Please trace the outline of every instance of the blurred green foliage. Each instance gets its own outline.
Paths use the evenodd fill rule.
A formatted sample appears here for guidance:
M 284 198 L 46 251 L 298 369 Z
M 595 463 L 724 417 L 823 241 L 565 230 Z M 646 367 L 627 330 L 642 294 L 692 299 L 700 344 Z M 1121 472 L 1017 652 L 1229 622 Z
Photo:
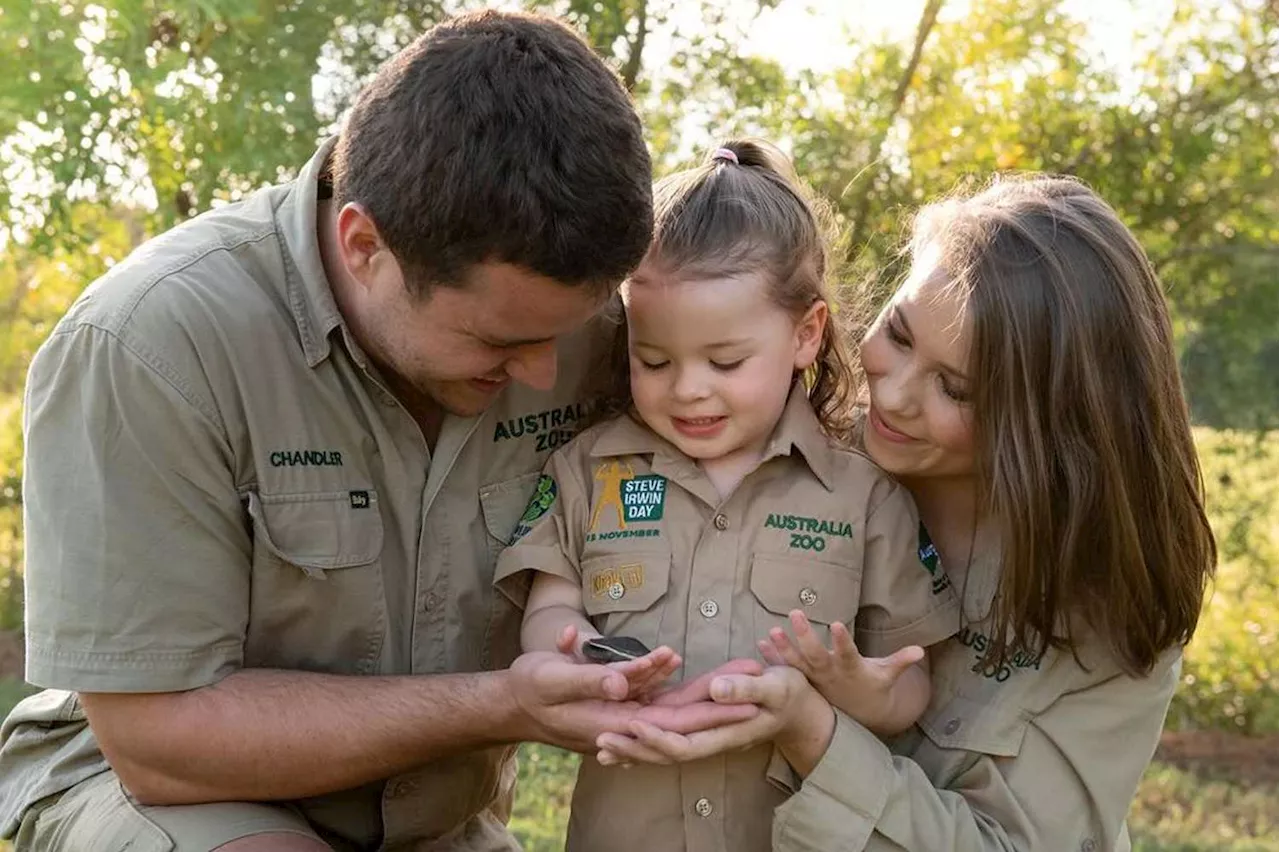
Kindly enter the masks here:
M 1158 28 L 1138 33 L 1131 64 L 1117 68 L 1090 48 L 1086 23 L 1072 16 L 1065 0 L 973 0 L 965 4 L 927 1 L 911 38 L 898 42 L 874 33 L 850 33 L 850 62 L 833 70 L 795 71 L 745 49 L 746 26 L 783 0 L 547 0 L 526 5 L 565 14 L 618 70 L 643 112 L 657 169 L 667 172 L 719 139 L 744 133 L 766 136 L 791 153 L 802 176 L 832 203 L 842 237 L 844 292 L 854 303 L 874 304 L 901 272 L 898 249 L 911 209 L 999 170 L 1047 170 L 1081 176 L 1113 203 L 1150 253 L 1169 296 L 1186 384 L 1198 433 L 1222 564 L 1170 714 L 1170 726 L 1273 734 L 1277 726 L 1277 405 L 1278 365 L 1277 10 L 1276 0 L 1167 0 Z M 307 0 L 99 0 L 95 3 L 9 0 L 0 11 L 0 272 L 0 630 L 21 625 L 21 385 L 32 353 L 82 288 L 148 237 L 210 207 L 291 176 L 339 121 L 352 95 L 382 60 L 446 13 L 482 5 L 478 0 Z M 1274 794 L 1206 784 L 1171 768 L 1155 766 L 1135 807 L 1135 848 L 1152 851 L 1275 848 Z M 524 749 L 521 795 L 513 825 L 531 851 L 559 849 L 576 757 L 535 745 Z M 0 709 L 19 695 L 0 683 Z

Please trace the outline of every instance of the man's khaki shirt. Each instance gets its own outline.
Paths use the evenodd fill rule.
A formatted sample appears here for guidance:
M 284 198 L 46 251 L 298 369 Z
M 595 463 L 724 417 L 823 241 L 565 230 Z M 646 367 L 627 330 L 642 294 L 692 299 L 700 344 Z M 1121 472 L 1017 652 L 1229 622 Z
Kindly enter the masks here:
M 501 589 L 522 603 L 535 570 L 580 583 L 585 611 L 602 634 L 634 636 L 650 647 L 669 645 L 684 657 L 678 679 L 696 677 L 731 659 L 758 657 L 757 643 L 773 626 L 785 626 L 791 609 L 803 610 L 828 644 L 830 623 L 846 622 L 864 654 L 882 656 L 908 644 L 930 645 L 952 634 L 959 625 L 958 603 L 931 553 L 921 558 L 920 524 L 911 497 L 861 454 L 834 447 L 823 434 L 802 388 L 795 389 L 760 465 L 724 500 L 696 463 L 629 416 L 592 428 L 551 459 L 536 497 L 522 520 L 515 545 L 501 555 L 497 573 Z M 788 778 L 768 745 L 678 766 L 603 767 L 590 758 L 584 759 L 572 803 L 568 842 L 570 850 L 689 850 L 693 852 L 745 852 L 769 849 L 772 810 L 786 795 L 772 778 Z
M 357 675 L 463 672 L 505 667 L 518 652 L 520 612 L 492 587 L 494 561 L 517 523 L 550 451 L 569 440 L 584 412 L 578 389 L 588 358 L 585 334 L 561 344 L 558 386 L 546 394 L 512 386 L 482 417 L 445 419 L 434 451 L 349 335 L 327 283 L 317 245 L 317 181 L 331 141 L 303 169 L 298 180 L 213 211 L 148 243 L 84 292 L 38 353 L 30 370 L 25 409 L 28 681 L 53 689 L 20 706 L 6 723 L 0 762 L 0 833 L 13 831 L 24 807 L 107 768 L 73 693 L 190 691 L 244 667 L 264 667 Z M 384 783 L 295 803 L 311 821 L 365 849 L 445 838 L 435 849 L 515 849 L 504 827 L 515 775 L 509 747 L 452 757 Z
M 1049 650 L 1042 656 L 1022 652 L 1000 667 L 980 663 L 991 641 L 990 611 L 1000 574 L 999 548 L 985 548 L 970 568 L 950 571 L 956 590 L 963 590 L 964 629 L 931 651 L 933 700 L 916 727 L 887 746 L 841 713 L 828 751 L 797 793 L 776 811 L 773 848 L 778 852 L 825 852 L 832 849 L 878 852 L 907 849 L 989 852 L 996 850 L 1060 850 L 1064 852 L 1126 852 L 1131 847 L 1124 820 L 1140 779 L 1155 750 L 1180 669 L 1180 648 L 1167 650 L 1148 677 L 1137 679 L 1125 675 L 1101 643 L 1081 628 L 1078 661 L 1070 651 Z

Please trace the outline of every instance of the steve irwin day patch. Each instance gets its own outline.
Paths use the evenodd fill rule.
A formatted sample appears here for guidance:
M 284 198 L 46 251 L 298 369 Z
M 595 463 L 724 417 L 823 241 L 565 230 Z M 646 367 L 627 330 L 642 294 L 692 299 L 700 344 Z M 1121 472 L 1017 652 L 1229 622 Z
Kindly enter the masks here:
M 552 508 L 558 495 L 558 489 L 554 479 L 548 475 L 543 474 L 539 478 L 533 494 L 512 536 L 510 543 L 514 543 L 528 533 L 536 522 Z

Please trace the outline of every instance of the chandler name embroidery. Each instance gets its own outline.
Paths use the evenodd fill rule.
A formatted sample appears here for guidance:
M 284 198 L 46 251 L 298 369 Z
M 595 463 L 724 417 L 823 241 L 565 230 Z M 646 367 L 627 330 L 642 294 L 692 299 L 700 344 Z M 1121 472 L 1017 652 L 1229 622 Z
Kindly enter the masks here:
M 319 466 L 343 466 L 341 452 L 334 450 L 281 450 L 270 452 L 269 461 L 272 467 Z

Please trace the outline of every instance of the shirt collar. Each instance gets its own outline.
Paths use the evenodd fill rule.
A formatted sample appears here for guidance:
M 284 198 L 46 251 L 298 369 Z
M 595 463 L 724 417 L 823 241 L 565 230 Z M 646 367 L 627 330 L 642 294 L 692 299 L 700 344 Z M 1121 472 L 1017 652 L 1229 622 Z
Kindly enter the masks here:
M 324 142 L 301 170 L 275 213 L 277 227 L 286 249 L 285 260 L 288 301 L 299 331 L 301 343 L 309 366 L 314 367 L 325 359 L 330 351 L 329 337 L 334 328 L 345 327 L 322 263 L 317 232 L 318 193 L 330 155 L 337 142 L 337 137 L 331 137 Z

